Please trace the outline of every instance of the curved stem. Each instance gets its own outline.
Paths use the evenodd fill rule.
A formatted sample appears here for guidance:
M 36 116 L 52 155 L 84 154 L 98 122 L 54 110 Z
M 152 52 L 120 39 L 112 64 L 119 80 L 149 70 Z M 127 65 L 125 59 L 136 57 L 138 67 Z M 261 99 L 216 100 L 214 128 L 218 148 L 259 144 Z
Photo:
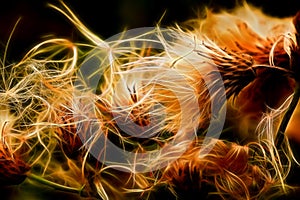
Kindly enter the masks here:
M 285 136 L 285 132 L 289 122 L 296 107 L 299 101 L 300 95 L 300 89 L 299 84 L 297 84 L 295 90 L 294 95 L 292 101 L 289 106 L 287 111 L 286 112 L 280 125 L 276 136 L 275 142 L 276 148 L 280 148 L 283 142 Z
M 85 186 L 84 186 L 80 188 L 75 188 L 62 185 L 48 180 L 34 174 L 30 173 L 26 176 L 30 179 L 40 183 L 51 187 L 58 190 L 68 192 L 74 193 L 81 194 Z

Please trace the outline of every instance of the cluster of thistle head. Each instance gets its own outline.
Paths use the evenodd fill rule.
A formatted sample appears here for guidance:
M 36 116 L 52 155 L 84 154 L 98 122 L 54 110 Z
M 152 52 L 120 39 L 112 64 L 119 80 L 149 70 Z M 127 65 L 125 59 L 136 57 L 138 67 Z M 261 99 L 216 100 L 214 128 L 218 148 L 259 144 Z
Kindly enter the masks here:
M 276 143 L 278 129 L 291 102 L 297 82 L 294 66 L 290 64 L 297 49 L 297 27 L 291 18 L 281 19 L 266 16 L 257 9 L 244 5 L 233 12 L 214 13 L 207 11 L 205 18 L 188 21 L 184 27 L 178 25 L 166 28 L 156 27 L 140 34 L 120 34 L 112 40 L 104 41 L 87 29 L 63 2 L 61 7 L 51 6 L 66 16 L 86 38 L 88 42 L 78 43 L 65 39 L 55 38 L 42 42 L 30 50 L 19 63 L 7 64 L 4 57 L 1 64 L 0 97 L 0 179 L 2 185 L 21 184 L 25 181 L 36 181 L 64 191 L 77 192 L 84 197 L 89 196 L 101 199 L 155 199 L 157 192 L 164 188 L 175 198 L 185 199 L 186 195 L 195 194 L 202 197 L 216 199 L 266 199 L 288 192 L 291 187 L 285 181 L 295 160 L 287 138 L 288 128 L 280 144 Z M 112 145 L 131 156 L 124 158 L 109 158 L 116 156 L 107 145 Z M 218 136 L 217 129 L 211 128 L 212 119 L 223 128 Z M 226 115 L 220 117 L 225 109 Z

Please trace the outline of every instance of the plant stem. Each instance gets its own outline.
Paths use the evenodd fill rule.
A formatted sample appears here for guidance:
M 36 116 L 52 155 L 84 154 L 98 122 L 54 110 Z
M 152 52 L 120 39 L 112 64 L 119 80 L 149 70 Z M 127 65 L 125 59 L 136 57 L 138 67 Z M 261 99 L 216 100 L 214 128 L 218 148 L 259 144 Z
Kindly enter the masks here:
M 278 130 L 275 141 L 276 148 L 280 148 L 283 142 L 285 136 L 285 132 L 289 122 L 296 107 L 299 101 L 300 95 L 300 89 L 299 84 L 297 84 L 295 90 L 294 95 L 292 101 L 289 106 L 288 109 L 285 114 Z
M 68 192 L 74 193 L 81 194 L 84 187 L 84 186 L 81 188 L 75 188 L 66 186 L 53 182 L 41 177 L 31 173 L 29 173 L 27 177 L 30 179 L 40 183 L 44 185 L 46 185 L 58 190 Z

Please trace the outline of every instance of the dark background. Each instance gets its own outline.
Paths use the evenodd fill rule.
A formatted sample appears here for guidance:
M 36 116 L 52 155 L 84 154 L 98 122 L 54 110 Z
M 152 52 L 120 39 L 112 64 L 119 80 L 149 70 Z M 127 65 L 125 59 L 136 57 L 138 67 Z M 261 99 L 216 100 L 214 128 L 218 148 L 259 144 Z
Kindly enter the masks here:
M 221 0 L 159 0 L 108 0 L 104 1 L 86 0 L 65 0 L 64 2 L 74 11 L 87 27 L 104 39 L 120 32 L 126 28 L 128 29 L 155 25 L 166 10 L 166 14 L 163 19 L 162 25 L 171 25 L 175 22 L 181 22 L 196 17 L 197 12 L 206 6 L 216 10 L 226 8 L 233 8 L 235 4 L 238 0 L 229 0 L 225 1 Z M 55 10 L 47 6 L 48 2 L 56 5 L 60 5 L 58 0 L 49 0 L 45 1 L 39 0 L 7 0 L 4 5 L 0 6 L 0 55 L 2 55 L 10 33 L 18 18 L 22 18 L 14 34 L 8 50 L 8 60 L 12 62 L 18 61 L 33 45 L 43 40 L 44 37 L 50 34 L 59 37 L 64 37 L 76 41 L 81 39 L 81 35 L 68 20 Z M 279 2 L 268 0 L 250 0 L 247 2 L 263 8 L 266 13 L 276 16 L 290 16 L 295 14 L 300 8 L 300 1 L 294 0 L 287 0 Z

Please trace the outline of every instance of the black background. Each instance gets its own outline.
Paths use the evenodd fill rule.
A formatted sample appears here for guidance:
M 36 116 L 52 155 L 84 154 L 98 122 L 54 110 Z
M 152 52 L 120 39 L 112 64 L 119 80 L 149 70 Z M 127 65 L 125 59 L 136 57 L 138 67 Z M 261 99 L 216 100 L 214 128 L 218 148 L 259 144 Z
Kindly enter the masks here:
M 104 39 L 109 37 L 122 31 L 126 28 L 128 29 L 155 25 L 166 10 L 166 14 L 162 21 L 162 25 L 171 25 L 175 22 L 181 22 L 196 17 L 197 12 L 205 7 L 208 7 L 216 10 L 225 8 L 230 9 L 240 0 L 229 0 L 225 1 L 219 0 L 132 0 L 108 0 L 104 1 L 86 0 L 65 0 L 64 2 L 73 10 L 89 29 Z M 10 0 L 5 2 L 5 5 L 0 6 L 0 55 L 2 55 L 10 33 L 18 18 L 22 18 L 14 34 L 8 50 L 8 60 L 13 62 L 17 61 L 35 44 L 43 40 L 44 37 L 50 34 L 59 37 L 64 37 L 76 41 L 81 39 L 81 35 L 68 20 L 55 10 L 47 6 L 47 2 L 60 6 L 59 0 L 49 0 L 45 1 L 37 0 Z M 272 15 L 281 17 L 294 15 L 300 8 L 300 1 L 294 0 L 287 0 L 279 2 L 268 0 L 250 0 L 247 2 L 262 8 L 267 13 Z

